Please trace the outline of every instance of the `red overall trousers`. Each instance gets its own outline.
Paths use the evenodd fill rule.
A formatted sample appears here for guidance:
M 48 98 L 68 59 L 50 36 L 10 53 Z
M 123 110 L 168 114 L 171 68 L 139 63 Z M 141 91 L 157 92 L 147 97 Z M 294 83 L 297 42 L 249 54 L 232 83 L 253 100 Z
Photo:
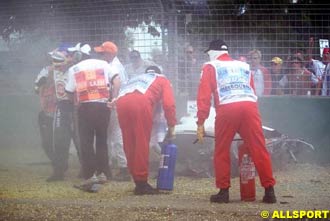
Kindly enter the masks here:
M 244 102 L 236 102 L 218 106 L 216 110 L 215 133 L 214 167 L 215 168 L 216 186 L 219 188 L 225 189 L 230 187 L 230 149 L 232 141 L 236 133 L 239 133 L 245 144 L 247 146 L 258 173 L 260 180 L 262 186 L 266 188 L 275 185 L 275 180 L 273 177 L 270 155 L 266 148 L 265 143 L 260 116 L 256 102 L 242 101 Z
M 128 168 L 135 182 L 140 181 L 148 181 L 149 157 L 149 143 L 151 134 L 152 126 L 152 116 L 153 112 L 151 103 L 146 96 L 138 92 L 134 92 L 119 98 L 116 105 L 117 105 L 118 118 L 120 126 L 122 133 L 124 150 L 126 155 Z

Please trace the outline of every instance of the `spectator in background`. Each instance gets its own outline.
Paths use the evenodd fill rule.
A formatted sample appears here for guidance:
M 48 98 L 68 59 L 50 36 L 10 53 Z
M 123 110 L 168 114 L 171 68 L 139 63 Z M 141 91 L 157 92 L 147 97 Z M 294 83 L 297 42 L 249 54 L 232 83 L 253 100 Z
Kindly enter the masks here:
M 322 61 L 315 59 L 313 59 L 312 51 L 314 47 L 314 37 L 310 37 L 308 42 L 309 46 L 308 46 L 305 58 L 307 62 L 305 66 L 311 73 L 312 71 L 312 80 L 311 91 L 311 95 L 321 95 L 322 83 L 322 77 L 324 73 L 324 70 L 325 66 L 322 62 Z M 303 53 L 298 51 L 297 55 L 301 54 L 302 56 L 302 54 Z
M 288 75 L 289 87 L 289 94 L 296 95 L 306 95 L 311 93 L 312 79 L 312 73 L 305 68 L 304 63 L 304 59 L 302 55 L 300 54 L 296 54 L 290 57 L 289 58 L 289 67 L 287 77 Z
M 327 47 L 323 49 L 322 57 L 322 61 L 325 66 L 323 78 L 322 92 L 322 96 L 330 96 L 330 51 L 329 47 Z
M 264 67 L 261 63 L 261 61 L 262 55 L 260 51 L 256 49 L 249 51 L 248 56 L 248 62 L 250 66 L 253 76 L 256 93 L 257 96 L 270 95 L 271 93 L 272 85 L 271 76 L 267 68 Z
M 194 100 L 196 99 L 197 92 L 196 94 L 200 75 L 200 71 L 197 60 L 195 51 L 193 46 L 189 44 L 185 46 L 184 56 L 180 59 L 179 64 L 179 72 L 178 76 L 179 80 L 179 88 L 181 92 L 185 95 L 187 95 L 189 99 Z
M 323 62 L 312 58 L 311 57 L 306 67 L 311 73 L 312 71 L 312 85 L 311 94 L 314 95 L 318 96 L 321 95 L 322 91 L 323 75 L 324 75 L 325 65 Z
M 322 77 L 324 73 L 324 70 L 325 66 L 321 61 L 314 59 L 313 58 L 310 51 L 312 45 L 311 44 L 306 53 L 305 54 L 305 50 L 299 49 L 293 52 L 293 57 L 298 57 L 304 60 L 302 64 L 304 68 L 310 72 L 311 72 L 311 76 L 310 81 L 311 79 L 311 84 L 308 90 L 308 94 L 313 95 L 319 95 L 321 94 L 322 82 Z
M 279 57 L 273 57 L 271 61 L 271 65 L 270 70 L 272 81 L 272 89 L 271 94 L 274 95 L 281 95 L 285 94 L 284 90 L 282 89 L 286 86 L 287 86 L 288 81 L 286 75 L 284 75 L 283 70 L 283 60 Z
M 142 74 L 143 74 L 146 68 L 153 65 L 157 65 L 152 61 L 142 59 L 140 52 L 136 50 L 134 50 L 129 53 L 129 64 L 125 65 L 125 69 L 129 79 L 137 75 Z

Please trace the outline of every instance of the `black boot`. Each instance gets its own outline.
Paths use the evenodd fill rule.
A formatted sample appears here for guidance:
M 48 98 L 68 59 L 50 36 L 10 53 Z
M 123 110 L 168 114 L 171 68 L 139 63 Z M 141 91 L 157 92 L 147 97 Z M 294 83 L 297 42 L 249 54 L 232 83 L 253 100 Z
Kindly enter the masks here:
M 130 175 L 127 167 L 122 167 L 124 168 L 120 168 L 120 170 L 118 174 L 115 174 L 117 175 L 113 177 L 113 180 L 121 182 L 129 181 L 131 180 L 131 176 Z
M 154 188 L 146 181 L 139 181 L 135 182 L 136 186 L 134 190 L 134 194 L 137 195 L 149 195 L 158 194 L 159 192 L 158 190 Z
M 220 189 L 219 193 L 214 195 L 211 195 L 210 200 L 211 202 L 220 203 L 228 203 L 229 201 L 229 190 L 228 188 L 226 189 Z
M 276 203 L 277 199 L 276 201 L 276 198 L 273 186 L 269 186 L 271 187 L 265 188 L 265 194 L 263 198 L 263 202 L 266 203 Z

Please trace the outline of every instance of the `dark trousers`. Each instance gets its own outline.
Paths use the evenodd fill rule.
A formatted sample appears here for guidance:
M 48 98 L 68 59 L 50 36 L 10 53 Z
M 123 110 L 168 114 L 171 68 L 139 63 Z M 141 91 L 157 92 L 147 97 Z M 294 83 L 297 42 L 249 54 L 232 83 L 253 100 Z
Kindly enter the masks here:
M 79 132 L 81 152 L 81 156 L 83 171 L 84 178 L 87 179 L 91 177 L 95 173 L 99 174 L 103 172 L 107 177 L 111 176 L 109 165 L 108 151 L 107 142 L 107 130 L 109 122 L 110 114 L 110 109 L 106 105 L 106 103 L 96 102 L 87 102 L 79 105 L 78 111 L 78 118 Z M 94 147 L 94 136 L 95 138 L 95 150 Z
M 49 159 L 51 161 L 53 161 L 54 156 L 53 143 L 53 116 L 47 115 L 44 111 L 40 111 L 38 115 L 38 121 L 40 133 L 41 141 L 41 145 L 46 155 Z
M 73 124 L 72 126 L 73 120 L 73 105 L 69 100 L 58 101 L 54 117 L 54 132 L 53 136 L 54 140 L 53 139 L 54 151 L 54 158 L 52 162 L 53 168 L 55 173 L 59 174 L 63 174 L 68 168 L 69 150 L 72 137 L 73 139 Z M 76 147 L 78 150 L 80 149 Z M 79 151 L 78 152 L 79 157 Z

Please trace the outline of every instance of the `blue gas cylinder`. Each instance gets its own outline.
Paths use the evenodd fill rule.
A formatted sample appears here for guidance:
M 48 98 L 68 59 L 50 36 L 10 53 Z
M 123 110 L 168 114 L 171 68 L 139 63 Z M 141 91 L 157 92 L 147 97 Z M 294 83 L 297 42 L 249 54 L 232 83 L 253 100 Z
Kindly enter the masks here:
M 177 147 L 174 143 L 170 142 L 163 145 L 161 151 L 161 156 L 160 165 L 158 173 L 157 184 L 157 189 L 162 190 L 173 190 L 174 179 L 175 167 L 177 151 Z

